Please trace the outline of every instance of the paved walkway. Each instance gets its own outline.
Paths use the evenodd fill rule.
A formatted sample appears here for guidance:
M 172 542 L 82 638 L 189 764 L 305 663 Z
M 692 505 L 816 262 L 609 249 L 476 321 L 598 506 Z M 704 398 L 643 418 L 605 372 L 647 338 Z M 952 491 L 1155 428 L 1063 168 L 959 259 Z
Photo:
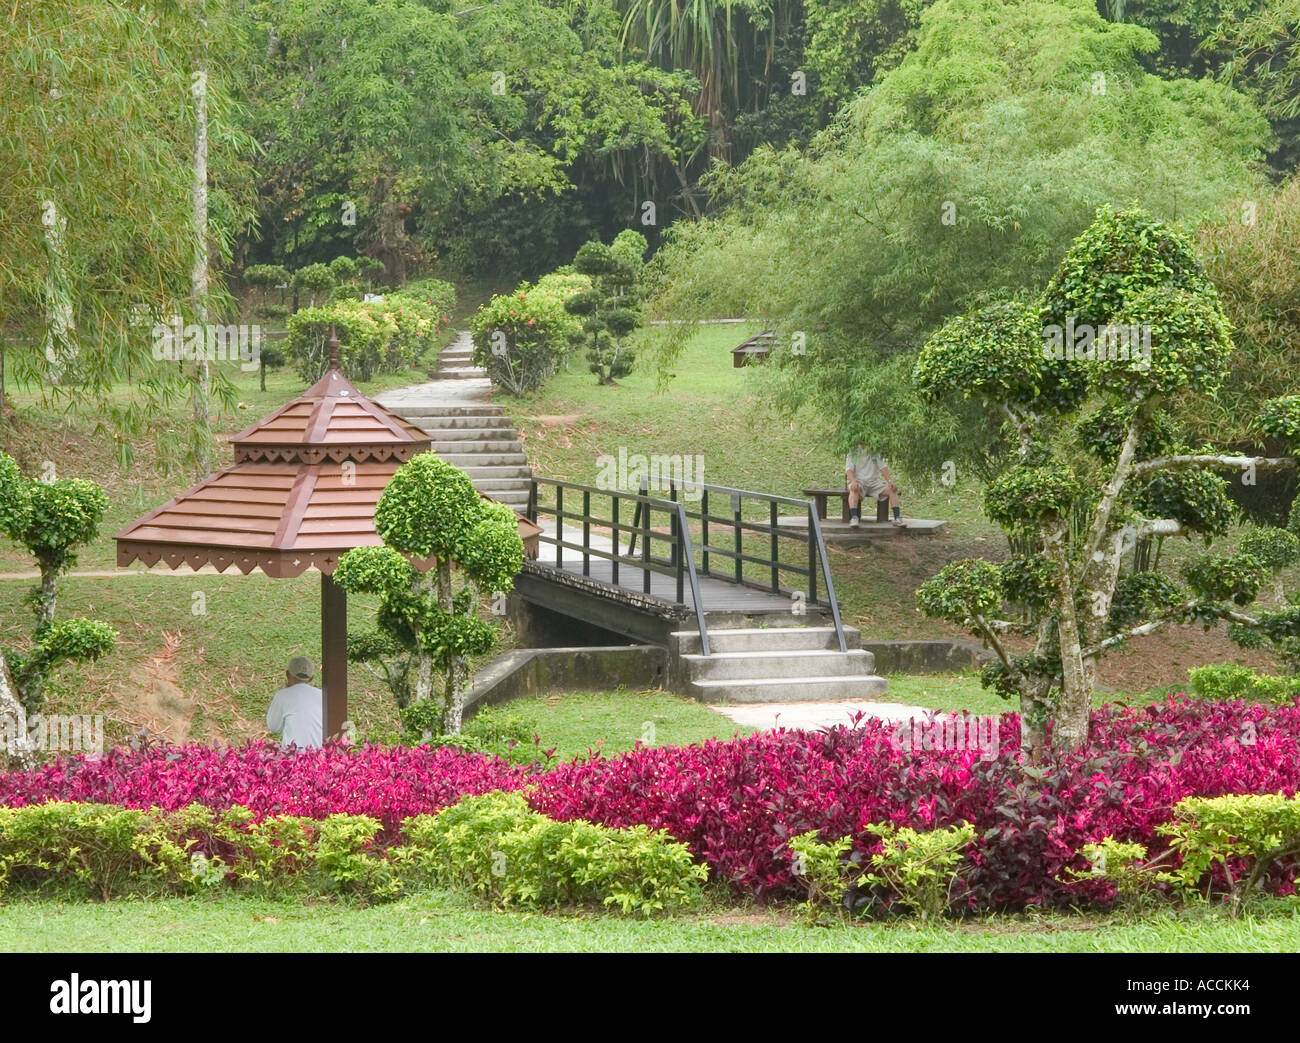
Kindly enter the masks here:
M 486 375 L 457 375 L 454 379 L 443 378 L 382 392 L 371 396 L 374 401 L 388 408 L 396 406 L 442 406 L 490 404 L 492 385 Z M 450 360 L 456 360 L 459 369 L 459 360 L 468 356 L 473 350 L 471 335 L 467 329 L 459 332 L 440 354 L 437 365 L 442 368 Z M 476 370 L 474 374 L 482 374 L 482 370 Z
M 931 711 L 924 708 L 894 703 L 859 701 L 818 703 L 775 703 L 720 706 L 714 705 L 710 707 L 737 724 L 759 730 L 773 730 L 778 728 L 813 730 L 852 723 L 852 717 L 859 713 L 889 721 L 905 721 L 912 717 L 923 718 Z

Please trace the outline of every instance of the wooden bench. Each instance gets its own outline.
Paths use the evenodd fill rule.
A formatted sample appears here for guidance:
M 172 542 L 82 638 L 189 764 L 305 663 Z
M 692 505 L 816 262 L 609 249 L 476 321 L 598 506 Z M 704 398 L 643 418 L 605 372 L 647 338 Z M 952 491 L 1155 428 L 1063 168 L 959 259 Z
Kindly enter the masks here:
M 833 496 L 841 498 L 841 521 L 846 523 L 850 520 L 847 487 L 837 488 L 815 488 L 802 490 L 803 494 L 814 502 L 819 520 L 827 520 L 828 499 Z M 889 506 L 887 497 L 876 499 L 876 522 L 889 522 Z

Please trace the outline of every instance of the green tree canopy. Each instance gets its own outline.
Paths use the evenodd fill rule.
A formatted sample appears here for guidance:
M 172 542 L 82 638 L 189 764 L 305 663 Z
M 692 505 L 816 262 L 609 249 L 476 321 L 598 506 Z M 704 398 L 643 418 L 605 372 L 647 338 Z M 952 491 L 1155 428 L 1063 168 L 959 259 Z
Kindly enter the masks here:
M 970 414 L 919 406 L 905 377 L 920 347 L 952 314 L 1041 287 L 1071 240 L 1089 225 L 1097 206 L 1138 200 L 1157 216 L 1186 226 L 1256 184 L 1253 166 L 1270 140 L 1267 123 L 1246 98 L 1210 81 L 1165 80 L 1144 70 L 1141 59 L 1156 47 L 1156 37 L 1139 26 L 1109 23 L 1088 0 L 942 0 L 925 10 L 915 50 L 842 109 L 837 121 L 806 151 L 760 150 L 737 170 L 718 173 L 713 184 L 728 205 L 715 219 L 691 227 L 677 226 L 654 262 L 660 278 L 650 309 L 654 317 L 742 314 L 765 318 L 782 332 L 805 331 L 805 352 L 778 351 L 766 374 L 769 392 L 786 407 L 810 402 L 829 416 L 838 445 L 866 442 L 913 470 L 937 474 L 943 460 L 976 461 L 987 454 L 988 440 L 969 436 Z M 665 375 L 688 328 L 678 326 L 662 349 Z

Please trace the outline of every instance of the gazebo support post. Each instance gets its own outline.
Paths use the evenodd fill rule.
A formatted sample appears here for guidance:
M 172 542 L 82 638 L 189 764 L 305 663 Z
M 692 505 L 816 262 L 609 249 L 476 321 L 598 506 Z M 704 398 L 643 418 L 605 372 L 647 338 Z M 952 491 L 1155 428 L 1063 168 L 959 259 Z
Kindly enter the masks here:
M 323 732 L 326 739 L 339 736 L 347 719 L 347 613 L 346 592 L 326 573 L 321 573 L 321 643 L 323 710 Z

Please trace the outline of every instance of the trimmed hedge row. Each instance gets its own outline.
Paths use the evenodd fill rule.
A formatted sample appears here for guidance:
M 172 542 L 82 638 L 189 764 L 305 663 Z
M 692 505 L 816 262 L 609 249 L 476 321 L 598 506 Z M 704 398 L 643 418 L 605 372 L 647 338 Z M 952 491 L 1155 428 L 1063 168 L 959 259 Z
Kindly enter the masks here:
M 543 769 L 447 748 L 343 747 L 289 754 L 265 743 L 230 749 L 116 750 L 95 761 L 80 757 L 48 764 L 30 773 L 0 776 L 0 806 L 62 800 L 177 809 L 196 802 L 218 809 L 242 804 L 258 816 L 368 815 L 379 823 L 381 843 L 394 844 L 407 818 L 437 811 L 467 795 L 523 790 L 529 807 L 556 821 L 665 831 L 735 893 L 767 901 L 807 897 L 789 842 L 810 832 L 827 844 L 849 837 L 849 857 L 864 865 L 883 848 L 876 824 L 924 832 L 969 823 L 975 828 L 953 892 L 961 909 L 978 910 L 1111 902 L 1116 884 L 1092 875 L 1088 847 L 1105 841 L 1141 845 L 1152 860 L 1168 853 L 1171 839 L 1161 832 L 1182 799 L 1237 794 L 1295 794 L 1300 784 L 1300 706 L 1233 702 L 1212 703 L 1173 697 L 1146 708 L 1108 707 L 1093 713 L 1091 744 L 1078 752 L 1053 754 L 1041 765 L 1020 764 L 1016 715 L 1000 718 L 998 752 L 912 749 L 896 742 L 895 725 L 875 720 L 814 733 L 780 731 L 693 746 L 640 748 L 611 759 L 596 757 Z M 1288 862 L 1265 881 L 1278 894 L 1292 891 L 1296 866 Z
M 433 885 L 460 887 L 498 904 L 553 908 L 595 905 L 646 915 L 696 902 L 707 870 L 695 864 L 687 848 L 644 826 L 620 831 L 583 822 L 559 823 L 531 810 L 521 795 L 500 792 L 464 800 L 439 813 L 405 819 L 399 835 L 385 845 L 378 820 L 364 815 L 335 814 L 322 819 L 283 815 L 259 817 L 245 806 L 214 809 L 194 804 L 175 810 L 122 808 L 115 805 L 54 802 L 0 810 L 0 895 L 16 893 L 104 900 L 129 895 L 182 894 L 229 888 L 270 896 L 303 892 L 381 901 Z

